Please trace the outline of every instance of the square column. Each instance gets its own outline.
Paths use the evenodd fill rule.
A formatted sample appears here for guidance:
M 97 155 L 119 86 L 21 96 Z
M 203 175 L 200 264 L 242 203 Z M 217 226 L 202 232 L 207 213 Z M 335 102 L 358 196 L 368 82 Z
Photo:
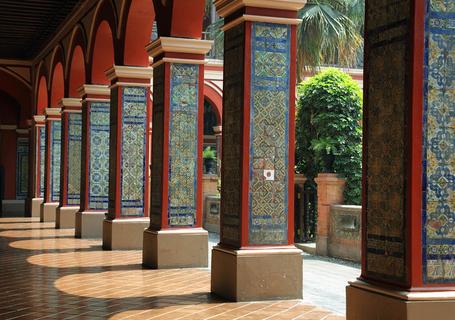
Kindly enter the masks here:
M 30 216 L 30 208 L 26 205 L 28 204 L 29 186 L 29 179 L 30 149 L 30 136 L 31 128 L 17 128 L 16 131 L 17 141 L 16 146 L 16 203 L 15 205 L 16 213 L 20 215 Z
M 40 217 L 40 207 L 44 197 L 44 174 L 45 152 L 45 144 L 46 140 L 45 135 L 45 116 L 41 115 L 37 115 L 33 117 L 32 132 L 32 149 L 31 147 L 32 154 L 30 182 L 32 184 L 31 189 L 32 194 L 29 206 L 31 209 L 31 217 Z
M 75 214 L 79 211 L 80 197 L 81 163 L 82 118 L 81 102 L 79 98 L 65 98 L 60 101 L 60 105 L 62 112 L 62 122 L 61 163 L 60 202 L 56 214 L 56 228 L 75 228 Z
M 293 245 L 294 215 L 294 133 L 296 70 L 296 29 L 300 21 L 297 17 L 297 11 L 304 6 L 305 1 L 252 1 L 242 0 L 234 1 L 220 0 L 214 2 L 219 15 L 225 18 L 224 86 L 223 103 L 222 167 L 220 243 L 212 252 L 212 292 L 227 299 L 242 301 L 277 299 L 302 299 L 302 252 Z
M 78 238 L 102 238 L 102 233 L 103 221 L 107 212 L 108 206 L 109 182 L 109 151 L 110 91 L 107 85 L 90 85 L 86 84 L 79 89 L 79 93 L 82 99 L 82 124 L 81 167 L 80 202 L 80 208 L 76 215 L 75 236 Z
M 45 113 L 45 152 L 44 175 L 44 199 L 40 209 L 40 222 L 54 222 L 56 218 L 56 210 L 58 206 L 60 198 L 60 170 L 61 148 L 61 108 L 46 108 Z
M 111 127 L 110 146 L 109 204 L 108 214 L 103 224 L 103 248 L 108 250 L 125 249 L 142 249 L 143 243 L 143 232 L 149 225 L 149 175 L 150 159 L 149 154 L 150 142 L 149 137 L 151 113 L 151 103 L 150 90 L 152 74 L 152 68 L 138 67 L 115 66 L 105 73 L 111 82 L 111 114 L 110 123 Z
M 210 49 L 213 42 L 201 40 L 161 37 L 147 47 L 149 54 L 154 58 L 153 91 L 152 172 L 150 227 L 144 233 L 143 266 L 155 268 L 204 267 L 208 266 L 208 232 L 202 229 L 202 157 L 204 56 Z
M 367 74 L 365 86 L 363 169 L 362 256 L 362 274 L 359 280 L 350 284 L 347 289 L 347 320 L 368 319 L 431 319 L 446 320 L 454 318 L 455 304 L 455 116 L 455 80 L 454 73 L 455 31 L 453 27 L 455 8 L 452 1 L 405 1 L 388 3 L 378 0 L 367 1 L 365 56 Z

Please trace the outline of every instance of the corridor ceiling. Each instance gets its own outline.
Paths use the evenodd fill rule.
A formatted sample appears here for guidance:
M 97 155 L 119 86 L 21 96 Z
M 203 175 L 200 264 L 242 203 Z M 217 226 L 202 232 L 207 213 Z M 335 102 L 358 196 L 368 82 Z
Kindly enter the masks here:
M 0 0 L 0 59 L 10 59 L 27 60 L 35 57 L 51 38 L 65 19 L 82 0 Z

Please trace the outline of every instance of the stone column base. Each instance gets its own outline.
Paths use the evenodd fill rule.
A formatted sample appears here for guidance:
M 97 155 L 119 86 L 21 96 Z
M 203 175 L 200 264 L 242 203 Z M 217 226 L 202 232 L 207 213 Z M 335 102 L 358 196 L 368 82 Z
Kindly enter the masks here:
M 40 222 L 55 222 L 56 218 L 56 211 L 59 204 L 58 202 L 52 202 L 46 203 L 42 202 L 40 208 Z
M 67 207 L 58 207 L 56 211 L 56 229 L 73 228 L 75 228 L 75 213 L 79 211 L 79 207 L 69 206 L 65 206 Z
M 105 217 L 106 211 L 96 212 L 88 211 L 80 212 L 80 211 L 75 214 L 75 238 L 82 238 L 101 239 L 103 235 L 103 222 Z
M 41 205 L 43 202 L 43 198 L 33 198 L 31 201 L 31 217 L 40 217 Z
M 117 219 L 111 220 L 105 219 L 103 222 L 103 250 L 139 250 L 143 248 L 143 236 L 144 230 L 148 228 L 150 224 L 150 218 L 135 218 L 133 219 Z
M 303 291 L 303 258 L 302 251 L 294 247 L 286 248 L 261 249 L 251 250 L 242 250 L 226 249 L 219 246 L 213 247 L 212 256 L 211 290 L 214 294 L 233 301 L 247 301 L 270 300 L 295 299 L 302 299 Z
M 147 229 L 144 233 L 143 242 L 143 265 L 154 269 L 169 268 L 204 267 L 208 267 L 208 232 L 201 228 L 187 228 L 189 229 L 167 230 L 156 231 Z
M 367 320 L 371 319 L 380 320 L 428 320 L 432 319 L 443 320 L 450 320 L 454 319 L 455 309 L 455 292 L 451 291 L 425 292 L 415 292 L 395 291 L 371 285 L 361 281 L 351 282 L 346 290 L 347 296 L 347 320 Z

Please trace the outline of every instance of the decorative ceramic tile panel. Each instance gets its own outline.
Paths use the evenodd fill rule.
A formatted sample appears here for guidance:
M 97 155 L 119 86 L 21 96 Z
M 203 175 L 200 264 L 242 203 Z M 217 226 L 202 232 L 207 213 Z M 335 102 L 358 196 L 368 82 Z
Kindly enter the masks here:
M 124 87 L 122 90 L 122 129 L 121 152 L 121 215 L 126 216 L 144 216 L 144 197 L 146 165 L 146 150 L 147 108 L 147 92 L 146 88 L 140 87 Z
M 45 181 L 45 163 L 46 141 L 46 131 L 44 126 L 38 128 L 39 140 L 39 162 L 37 165 L 39 171 L 38 174 L 40 178 L 40 197 L 44 199 Z
M 67 205 L 80 205 L 80 192 L 81 170 L 81 152 L 82 130 L 82 113 L 68 113 L 68 144 L 67 149 L 68 160 L 67 175 L 68 179 L 67 194 Z
M 290 56 L 291 36 L 290 27 L 285 25 L 262 23 L 253 23 L 252 27 L 251 46 L 251 90 L 250 113 L 250 166 L 249 189 L 249 244 L 287 244 L 288 217 L 288 140 L 289 122 Z
M 163 129 L 164 121 L 164 86 L 165 64 L 161 64 L 153 70 L 153 113 L 152 120 L 153 124 L 152 143 L 152 158 L 151 181 L 151 200 L 150 204 L 151 208 L 150 215 L 151 224 L 154 228 L 159 229 L 162 222 L 162 196 L 163 160 L 163 143 L 164 133 Z
M 91 102 L 90 107 L 90 128 L 89 175 L 89 191 L 88 208 L 95 210 L 107 210 L 108 206 L 109 182 L 109 132 L 110 102 Z
M 17 151 L 16 174 L 16 199 L 20 200 L 26 199 L 28 194 L 28 182 L 29 178 L 28 173 L 29 164 L 28 166 L 29 156 L 29 139 L 24 137 L 25 138 L 17 138 Z
M 241 161 L 242 155 L 241 151 L 242 133 L 243 88 L 244 54 L 244 25 L 242 24 L 225 31 L 224 87 L 223 102 L 223 163 L 221 168 L 223 177 L 222 184 L 220 209 L 221 213 L 221 242 L 235 246 L 240 246 L 241 181 Z
M 51 156 L 51 169 L 50 176 L 51 202 L 59 202 L 60 190 L 60 172 L 61 150 L 61 121 L 51 121 L 51 146 L 50 150 Z
M 171 71 L 170 117 L 169 138 L 169 171 L 168 175 L 169 185 L 168 189 L 169 195 L 168 201 L 169 205 L 168 222 L 170 226 L 190 226 L 194 225 L 196 218 L 197 180 L 198 125 L 198 91 L 199 65 L 179 64 L 171 64 Z
M 366 273 L 369 278 L 399 282 L 405 282 L 407 272 L 405 255 L 406 241 L 406 213 L 405 200 L 407 196 L 405 166 L 409 149 L 405 130 L 408 126 L 410 79 L 410 43 L 409 38 L 411 0 L 397 1 L 372 0 L 367 3 L 366 14 L 369 22 L 366 30 L 367 38 L 365 45 L 368 49 L 367 66 L 370 75 L 368 82 L 365 104 L 366 120 L 364 124 L 366 131 L 365 143 L 366 161 L 366 187 L 367 197 L 365 206 L 366 214 Z
M 455 283 L 455 2 L 446 0 L 427 0 L 428 6 L 426 21 L 425 48 L 426 52 L 425 63 L 425 94 L 424 123 L 423 206 L 423 277 L 426 283 Z

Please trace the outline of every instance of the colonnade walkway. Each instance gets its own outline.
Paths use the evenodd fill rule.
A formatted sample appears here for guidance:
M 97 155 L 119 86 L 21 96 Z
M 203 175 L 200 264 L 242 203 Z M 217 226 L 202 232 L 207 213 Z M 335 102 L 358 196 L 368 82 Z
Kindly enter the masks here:
M 99 240 L 74 239 L 74 229 L 55 230 L 54 223 L 41 223 L 33 218 L 0 218 L 0 285 L 2 294 L 0 296 L 0 319 L 284 319 L 341 320 L 345 318 L 318 306 L 312 305 L 305 301 L 280 301 L 241 303 L 234 303 L 221 300 L 210 294 L 210 273 L 208 269 L 174 269 L 160 270 L 142 269 L 142 251 L 103 251 Z

